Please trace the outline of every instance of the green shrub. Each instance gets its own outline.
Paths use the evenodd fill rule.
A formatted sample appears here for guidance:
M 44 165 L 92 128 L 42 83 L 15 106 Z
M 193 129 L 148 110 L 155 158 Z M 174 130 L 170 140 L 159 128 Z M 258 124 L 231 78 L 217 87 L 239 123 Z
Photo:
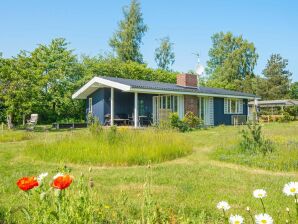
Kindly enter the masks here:
M 291 106 L 289 107 L 285 107 L 284 111 L 288 113 L 289 115 L 294 117 L 298 117 L 298 106 Z
M 272 141 L 268 139 L 265 139 L 262 134 L 262 126 L 255 122 L 251 123 L 248 123 L 247 127 L 249 128 L 246 130 L 244 129 L 241 131 L 242 139 L 240 143 L 240 147 L 242 151 L 250 152 L 252 153 L 256 153 L 260 152 L 264 155 L 273 151 L 274 149 L 274 145 Z
M 280 122 L 285 122 L 294 121 L 295 119 L 295 117 L 291 115 L 287 112 L 284 112 L 283 115 L 284 116 L 279 119 Z
M 182 121 L 187 124 L 190 128 L 200 128 L 203 124 L 202 120 L 192 112 L 187 112 L 184 117 Z
M 169 123 L 171 126 L 171 127 L 176 129 L 180 131 L 180 132 L 184 132 L 191 131 L 191 130 L 201 128 L 203 124 L 202 120 L 198 117 L 193 114 L 192 112 L 188 112 L 181 121 L 177 113 L 171 113 L 169 117 Z

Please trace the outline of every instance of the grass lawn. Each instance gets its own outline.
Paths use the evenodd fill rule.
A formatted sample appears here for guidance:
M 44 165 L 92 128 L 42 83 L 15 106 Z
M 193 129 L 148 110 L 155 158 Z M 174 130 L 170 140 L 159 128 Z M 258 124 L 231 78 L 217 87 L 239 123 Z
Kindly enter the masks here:
M 73 176 L 79 176 L 82 172 L 87 178 L 92 177 L 95 185 L 94 190 L 100 202 L 106 204 L 111 209 L 122 206 L 115 203 L 124 193 L 127 197 L 127 203 L 123 206 L 130 217 L 140 217 L 140 208 L 144 199 L 143 194 L 146 189 L 145 183 L 150 179 L 152 193 L 152 200 L 156 203 L 165 211 L 173 212 L 179 216 L 188 217 L 196 223 L 221 223 L 220 214 L 215 205 L 222 200 L 227 200 L 232 206 L 231 213 L 243 215 L 249 221 L 249 217 L 245 210 L 246 206 L 250 206 L 253 212 L 261 212 L 261 203 L 252 197 L 252 191 L 257 188 L 262 188 L 266 190 L 269 196 L 264 201 L 268 209 L 268 213 L 272 215 L 277 223 L 284 223 L 287 216 L 285 208 L 289 207 L 291 211 L 294 211 L 293 199 L 283 195 L 282 190 L 284 184 L 290 181 L 298 181 L 297 169 L 290 165 L 289 172 L 283 165 L 283 169 L 263 166 L 256 162 L 249 164 L 232 160 L 222 161 L 217 159 L 223 154 L 221 150 L 233 148 L 238 140 L 240 127 L 226 127 L 222 126 L 183 134 L 173 133 L 173 141 L 178 141 L 182 138 L 192 145 L 193 151 L 185 156 L 173 160 L 171 156 L 163 160 L 172 159 L 159 163 L 140 166 L 129 164 L 133 166 L 123 166 L 124 162 L 119 162 L 122 166 L 109 166 L 104 162 L 97 161 L 81 163 L 78 158 L 67 149 L 64 154 L 68 152 L 69 157 L 58 157 L 63 155 L 53 152 L 49 155 L 45 154 L 43 150 L 62 150 L 63 141 L 59 143 L 56 138 L 71 141 L 68 135 L 78 135 L 83 138 L 88 130 L 80 130 L 72 132 L 47 132 L 33 133 L 29 140 L 0 142 L 0 205 L 6 207 L 20 203 L 18 189 L 15 183 L 17 179 L 23 176 L 34 175 L 47 171 L 51 174 L 55 174 L 58 167 L 65 165 L 71 168 Z M 286 124 L 270 124 L 264 126 L 265 135 L 280 144 L 289 143 L 292 151 L 297 152 L 298 122 Z M 279 149 L 278 152 L 281 156 L 283 162 L 287 161 L 288 150 Z M 156 144 L 154 138 L 149 138 L 144 144 Z M 125 148 L 132 143 L 128 141 L 116 147 Z M 161 138 L 165 142 L 172 146 L 171 139 Z M 83 145 L 74 145 L 77 154 Z M 279 163 L 279 156 L 270 163 Z M 290 164 L 298 159 L 294 157 L 289 160 Z M 44 144 L 45 139 L 50 144 Z M 98 163 L 107 165 L 93 165 Z M 92 172 L 87 171 L 92 167 Z M 40 146 L 41 152 L 37 151 Z M 293 152 L 292 156 L 298 155 Z M 83 152 L 81 156 L 86 157 Z

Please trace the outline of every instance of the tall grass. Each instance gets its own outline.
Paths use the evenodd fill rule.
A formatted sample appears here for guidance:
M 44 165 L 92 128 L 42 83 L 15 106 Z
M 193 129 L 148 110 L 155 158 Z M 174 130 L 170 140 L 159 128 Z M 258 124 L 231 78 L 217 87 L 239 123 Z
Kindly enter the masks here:
M 239 143 L 239 133 L 233 145 L 224 145 L 219 147 L 212 153 L 211 157 L 219 160 L 229 162 L 236 163 L 253 167 L 257 167 L 270 170 L 281 171 L 298 171 L 298 128 L 298 122 L 293 122 L 289 124 L 281 124 L 275 123 L 268 125 L 264 126 L 264 133 L 267 139 L 270 139 L 274 144 L 274 151 L 265 155 L 261 153 L 255 153 L 244 150 L 240 148 Z
M 26 155 L 41 160 L 59 162 L 66 162 L 82 164 L 105 165 L 139 165 L 151 163 L 156 163 L 177 158 L 189 154 L 192 150 L 192 146 L 187 136 L 173 131 L 161 131 L 153 129 L 143 130 L 135 130 L 121 129 L 116 131 L 110 129 L 103 130 L 97 134 L 93 134 L 86 130 L 75 132 L 62 133 L 61 135 L 32 142 L 25 151 Z
M 29 140 L 31 137 L 32 136 L 28 133 L 21 131 L 16 131 L 2 130 L 4 131 L 0 131 L 0 142 L 14 142 L 18 141 Z

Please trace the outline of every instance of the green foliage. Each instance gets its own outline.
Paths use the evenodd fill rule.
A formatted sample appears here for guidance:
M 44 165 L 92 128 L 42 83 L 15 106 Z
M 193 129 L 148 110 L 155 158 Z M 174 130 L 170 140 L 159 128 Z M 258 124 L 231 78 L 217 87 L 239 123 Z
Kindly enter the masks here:
M 298 106 L 291 106 L 289 107 L 285 107 L 284 110 L 286 112 L 291 116 L 295 117 L 293 118 L 298 117 Z
M 242 139 L 240 143 L 240 147 L 243 152 L 255 153 L 259 153 L 259 152 L 265 155 L 269 153 L 272 153 L 274 149 L 274 145 L 272 141 L 268 139 L 265 139 L 263 135 L 262 134 L 262 126 L 255 122 L 254 121 L 251 125 L 249 122 L 247 126 L 248 128 L 246 131 L 245 129 L 241 130 Z
M 171 72 L 159 69 L 155 69 L 149 68 L 144 64 L 140 64 L 136 62 L 131 61 L 123 62 L 121 60 L 110 57 L 104 57 L 98 56 L 100 57 L 83 57 L 83 66 L 85 70 L 85 82 L 89 81 L 92 78 L 96 75 L 101 76 L 108 76 L 124 78 L 131 79 L 136 79 L 152 81 L 159 81 L 163 82 L 176 83 L 176 78 L 177 72 Z
M 186 123 L 182 121 L 179 117 L 177 113 L 172 113 L 169 118 L 171 127 L 180 131 L 181 132 L 186 132 L 191 130 L 190 126 Z
M 289 96 L 291 99 L 298 99 L 298 82 L 295 82 L 291 84 Z
M 289 113 L 285 111 L 284 110 L 283 115 L 279 120 L 281 122 L 285 122 L 294 121 L 295 120 L 295 116 L 293 116 Z
M 198 117 L 193 114 L 192 112 L 188 112 L 188 114 L 187 112 L 182 120 L 181 120 L 178 115 L 177 113 L 171 113 L 169 119 L 171 127 L 177 129 L 182 132 L 192 131 L 190 130 L 201 128 L 203 124 L 202 120 Z
M 182 121 L 187 124 L 190 128 L 200 128 L 203 124 L 202 120 L 192 112 L 187 112 L 184 117 Z
M 39 98 L 39 104 L 35 111 L 41 115 L 41 120 L 49 122 L 59 121 L 60 119 L 71 118 L 76 118 L 82 121 L 82 116 L 84 116 L 83 109 L 83 102 L 81 101 L 71 99 L 71 94 L 82 85 L 81 79 L 83 78 L 81 67 L 77 60 L 76 55 L 73 54 L 73 50 L 68 49 L 68 44 L 64 38 L 57 38 L 52 40 L 49 45 L 40 45 L 31 53 L 31 57 L 34 63 L 33 69 L 37 72 L 40 80 L 39 89 L 40 93 L 37 97 Z
M 170 67 L 175 61 L 175 55 L 173 51 L 173 43 L 170 42 L 170 38 L 169 37 L 165 37 L 160 40 L 160 45 L 159 47 L 155 49 L 155 62 L 156 62 L 158 67 L 164 70 L 170 71 Z
M 190 142 L 185 142 L 185 138 L 175 131 L 167 131 L 163 130 L 159 131 L 155 129 L 141 130 L 132 130 L 125 128 L 117 130 L 115 126 L 98 132 L 94 131 L 92 133 L 83 131 L 65 133 L 64 135 L 49 139 L 44 138 L 29 144 L 25 154 L 39 160 L 59 162 L 67 162 L 80 164 L 125 165 L 146 164 L 150 161 L 153 163 L 169 160 L 189 154 L 192 150 Z
M 272 54 L 269 59 L 265 68 L 263 71 L 263 74 L 266 79 L 265 86 L 260 93 L 261 94 L 260 96 L 264 99 L 283 99 L 288 98 L 289 94 L 290 86 L 290 82 L 291 82 L 290 78 L 292 74 L 287 68 L 288 64 L 288 60 L 287 59 L 283 59 L 280 54 Z
M 142 55 L 140 51 L 140 45 L 142 42 L 142 38 L 144 34 L 147 30 L 147 26 L 143 23 L 143 16 L 141 10 L 140 2 L 136 0 L 132 0 L 129 7 L 125 7 L 123 10 L 124 18 L 119 24 L 119 28 L 118 29 L 110 40 L 109 44 L 117 54 L 118 58 L 123 61 L 133 61 L 137 62 L 142 63 L 143 61 Z
M 30 52 L 21 51 L 17 57 L 12 59 L 0 59 L 0 93 L 0 101 L 8 114 L 12 117 L 13 121 L 17 123 L 25 122 L 25 119 L 32 113 L 39 113 L 39 122 L 55 122 L 61 119 L 69 118 L 82 120 L 84 102 L 71 100 L 71 96 L 75 90 L 83 84 L 81 82 L 83 74 L 80 66 L 77 61 L 76 57 L 71 50 L 67 50 L 68 46 L 64 38 L 58 38 L 51 41 L 50 45 L 39 45 L 34 51 Z
M 241 36 L 234 36 L 231 32 L 225 33 L 221 32 L 215 34 L 211 37 L 213 45 L 209 51 L 209 55 L 210 59 L 207 63 L 206 71 L 209 76 L 208 80 L 207 85 L 211 87 L 216 87 L 235 90 L 243 90 L 244 88 L 243 84 L 246 80 L 250 80 L 254 75 L 253 71 L 258 59 L 258 54 L 256 53 L 256 49 L 253 43 L 247 41 Z
M 103 132 L 103 128 L 97 117 L 92 116 L 92 114 L 88 114 L 88 128 L 91 134 L 96 135 L 98 135 L 102 133 Z

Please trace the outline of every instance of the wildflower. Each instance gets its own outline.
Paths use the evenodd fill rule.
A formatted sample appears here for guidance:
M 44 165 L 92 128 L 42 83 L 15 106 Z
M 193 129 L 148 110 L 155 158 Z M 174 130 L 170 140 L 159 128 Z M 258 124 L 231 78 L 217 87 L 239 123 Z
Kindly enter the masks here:
M 288 212 L 291 210 L 287 207 L 286 210 Z
M 259 214 L 255 216 L 255 218 L 256 224 L 273 224 L 273 220 L 271 216 L 267 214 Z
M 256 198 L 260 198 L 261 199 L 267 196 L 267 194 L 265 190 L 261 189 L 255 189 L 257 190 L 253 191 L 253 196 Z
M 244 220 L 244 218 L 242 216 L 238 215 L 231 215 L 229 219 L 229 223 L 232 224 L 242 224 Z
M 64 176 L 64 174 L 60 172 L 59 172 L 52 178 L 55 179 L 61 176 Z
M 20 179 L 17 182 L 18 187 L 22 190 L 25 191 L 27 191 L 33 188 L 38 186 L 39 185 L 37 180 L 36 177 L 24 177 Z
M 218 203 L 217 206 L 218 209 L 226 211 L 230 209 L 230 205 L 225 201 L 222 201 Z
M 250 212 L 250 207 L 246 207 L 246 211 L 249 212 Z
M 53 187 L 57 189 L 62 190 L 68 187 L 69 187 L 72 182 L 72 178 L 68 175 L 61 175 L 63 176 L 59 175 L 60 176 L 55 175 L 57 176 L 54 180 L 52 184 Z
M 38 183 L 40 184 L 44 178 L 48 176 L 48 174 L 46 171 L 45 173 L 41 173 L 37 178 Z
M 288 196 L 294 196 L 298 194 L 298 182 L 290 182 L 286 184 L 285 185 L 283 189 L 284 194 Z

